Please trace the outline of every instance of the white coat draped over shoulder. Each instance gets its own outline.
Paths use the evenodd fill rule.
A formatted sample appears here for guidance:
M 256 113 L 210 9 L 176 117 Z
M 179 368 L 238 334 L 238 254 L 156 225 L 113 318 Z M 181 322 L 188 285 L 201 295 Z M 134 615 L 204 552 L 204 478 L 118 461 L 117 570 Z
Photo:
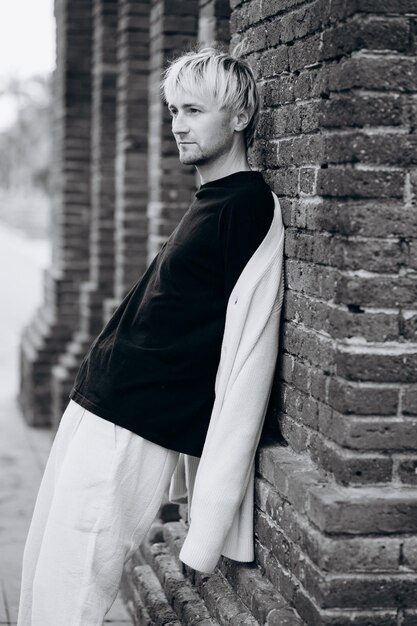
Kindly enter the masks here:
M 274 193 L 274 215 L 268 232 L 242 271 L 229 297 L 221 349 L 221 355 L 215 382 L 215 399 L 201 458 L 181 453 L 170 484 L 169 500 L 178 503 L 188 503 L 188 532 L 179 555 L 180 559 L 195 570 L 211 574 L 221 555 L 239 561 L 254 561 L 254 538 L 253 525 L 255 454 L 259 442 L 271 392 L 277 357 L 280 316 L 284 291 L 283 268 L 284 229 L 278 196 Z

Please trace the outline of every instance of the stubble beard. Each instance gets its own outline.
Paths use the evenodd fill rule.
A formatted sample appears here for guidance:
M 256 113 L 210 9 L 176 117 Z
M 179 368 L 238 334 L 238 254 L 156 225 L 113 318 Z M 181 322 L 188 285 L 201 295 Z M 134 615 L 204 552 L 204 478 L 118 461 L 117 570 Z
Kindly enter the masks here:
M 179 151 L 179 158 L 181 163 L 185 165 L 195 165 L 195 166 L 203 164 L 207 161 L 207 157 L 203 154 L 199 148 L 194 153 L 190 152 L 189 154 L 185 151 L 181 152 L 181 148 Z

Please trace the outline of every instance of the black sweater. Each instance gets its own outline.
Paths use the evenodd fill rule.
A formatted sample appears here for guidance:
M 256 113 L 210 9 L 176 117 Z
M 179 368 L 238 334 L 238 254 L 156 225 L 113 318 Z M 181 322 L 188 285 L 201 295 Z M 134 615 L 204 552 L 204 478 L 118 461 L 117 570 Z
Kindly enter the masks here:
M 84 358 L 69 396 L 89 411 L 164 447 L 195 456 L 201 456 L 214 401 L 214 385 L 220 357 L 228 298 L 242 270 L 267 233 L 273 218 L 274 204 L 271 192 L 260 172 L 242 171 L 201 185 L 190 207 L 142 276 L 125 297 Z

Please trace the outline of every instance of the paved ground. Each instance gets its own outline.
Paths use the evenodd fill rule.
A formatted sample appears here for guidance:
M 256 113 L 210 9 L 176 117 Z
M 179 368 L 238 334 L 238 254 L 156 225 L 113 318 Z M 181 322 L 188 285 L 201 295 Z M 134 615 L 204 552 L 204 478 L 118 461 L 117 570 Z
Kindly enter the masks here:
M 49 247 L 43 240 L 30 240 L 18 231 L 0 222 L 0 291 L 2 299 L 0 310 L 0 506 L 0 622 L 2 626 L 16 624 L 19 592 L 22 553 L 36 495 L 52 440 L 52 435 L 48 429 L 31 428 L 26 425 L 19 410 L 16 400 L 18 385 L 18 357 L 17 348 L 22 327 L 32 317 L 37 305 L 42 301 L 42 268 L 49 264 Z M 126 626 L 132 623 L 119 597 L 105 620 L 115 626 Z

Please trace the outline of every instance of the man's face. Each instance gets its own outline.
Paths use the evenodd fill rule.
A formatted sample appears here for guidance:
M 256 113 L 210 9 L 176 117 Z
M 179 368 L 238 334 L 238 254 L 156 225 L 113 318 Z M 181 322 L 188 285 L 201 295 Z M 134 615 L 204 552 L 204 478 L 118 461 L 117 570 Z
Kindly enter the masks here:
M 176 140 L 179 151 L 179 156 L 181 163 L 189 165 L 202 165 L 211 164 L 231 151 L 235 137 L 234 126 L 237 117 L 233 112 L 226 110 L 221 110 L 216 102 L 179 89 L 168 105 L 172 118 L 172 131 Z

